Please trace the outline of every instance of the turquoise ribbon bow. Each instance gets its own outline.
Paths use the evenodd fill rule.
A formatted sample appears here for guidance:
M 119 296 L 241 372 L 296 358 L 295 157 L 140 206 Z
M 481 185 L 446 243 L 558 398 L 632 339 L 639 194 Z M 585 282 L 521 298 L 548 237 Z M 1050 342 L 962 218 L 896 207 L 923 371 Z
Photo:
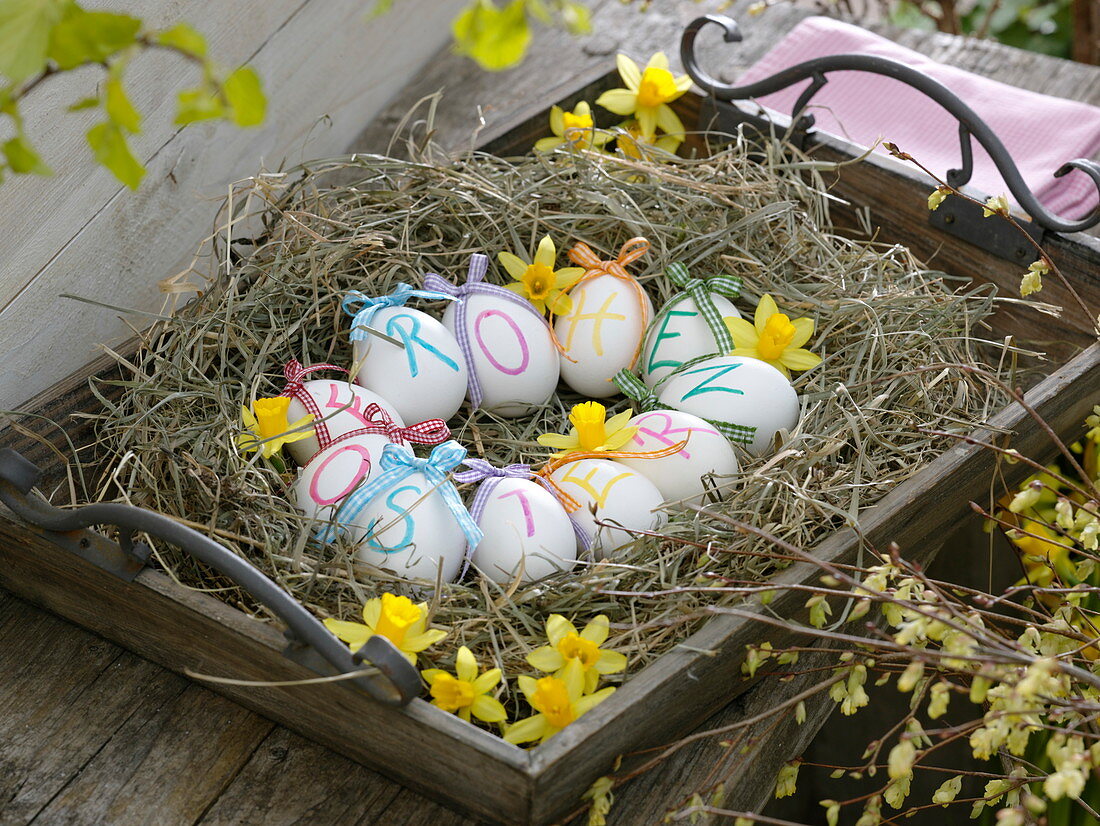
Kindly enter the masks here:
M 351 341 L 365 340 L 369 335 L 367 330 L 374 316 L 383 308 L 404 306 L 410 298 L 416 297 L 431 300 L 455 300 L 455 297 L 443 293 L 416 289 L 406 283 L 399 283 L 396 289 L 388 295 L 376 296 L 368 296 L 358 291 L 352 291 L 342 300 L 342 307 L 345 313 L 353 317 L 352 326 L 349 337 Z
M 690 277 L 686 264 L 675 262 L 667 267 L 666 274 L 669 279 L 694 301 L 705 322 L 711 331 L 721 353 L 726 354 L 734 349 L 734 342 L 712 298 L 715 293 L 732 299 L 739 296 L 742 288 L 742 278 L 735 276 L 716 276 L 704 279 Z M 668 306 L 676 302 L 674 298 Z
M 464 505 L 450 477 L 450 471 L 466 458 L 468 450 L 456 441 L 451 440 L 435 446 L 427 459 L 417 458 L 408 447 L 391 443 L 384 447 L 379 462 L 381 474 L 351 493 L 340 505 L 334 519 L 334 523 L 317 530 L 316 538 L 324 543 L 334 541 L 341 530 L 354 520 L 367 504 L 378 495 L 391 488 L 412 474 L 419 472 L 425 476 L 430 486 L 442 496 L 444 502 L 464 532 L 470 551 L 482 540 L 482 532 Z

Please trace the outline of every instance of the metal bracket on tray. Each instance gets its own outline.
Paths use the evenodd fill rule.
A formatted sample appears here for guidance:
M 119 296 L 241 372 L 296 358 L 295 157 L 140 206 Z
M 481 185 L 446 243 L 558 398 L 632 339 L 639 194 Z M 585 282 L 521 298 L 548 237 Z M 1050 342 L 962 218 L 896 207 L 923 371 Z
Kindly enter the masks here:
M 736 86 L 721 83 L 700 68 L 695 53 L 695 42 L 699 32 L 709 24 L 723 28 L 725 42 L 732 43 L 743 39 L 737 23 L 725 15 L 709 14 L 696 19 L 686 27 L 681 40 L 681 61 L 694 82 L 716 100 L 719 128 L 747 121 L 766 132 L 774 126 L 765 117 L 753 115 L 735 106 L 732 101 L 761 97 L 807 80 L 812 81 L 799 97 L 792 115 L 792 143 L 801 147 L 814 122 L 813 115 L 804 112 L 812 99 L 826 84 L 829 72 L 860 71 L 887 76 L 913 87 L 946 109 L 958 121 L 961 167 L 946 171 L 946 182 L 957 189 L 969 182 L 973 172 L 973 139 L 977 141 L 989 154 L 1017 203 L 1031 216 L 1034 226 L 1028 229 L 1036 235 L 1043 229 L 1065 233 L 1082 231 L 1100 223 L 1100 205 L 1080 220 L 1067 220 L 1046 210 L 1033 195 L 1004 145 L 996 134 L 970 107 L 942 83 L 900 62 L 876 56 L 856 54 L 840 54 L 805 61 L 754 83 Z M 969 211 L 940 214 L 941 209 L 930 213 L 931 224 L 1011 260 L 1019 259 L 1019 238 L 1013 238 L 1005 245 L 998 239 L 990 237 L 990 224 L 969 221 Z M 1075 159 L 1067 162 L 1054 172 L 1054 177 L 1061 177 L 1076 169 L 1088 175 L 1100 190 L 1100 163 L 1086 159 Z
M 374 634 L 355 652 L 350 651 L 296 600 L 246 560 L 206 536 L 159 513 L 124 504 L 99 503 L 71 509 L 55 508 L 32 491 L 41 476 L 39 468 L 12 449 L 0 449 L 0 502 L 51 541 L 126 581 L 132 581 L 147 561 L 150 551 L 143 543 L 133 543 L 131 533 L 140 532 L 168 542 L 227 577 L 276 614 L 286 625 L 289 644 L 284 653 L 295 661 L 325 676 L 362 671 L 362 675 L 347 680 L 381 702 L 403 707 L 420 693 L 419 674 L 402 653 L 388 639 Z M 112 525 L 119 528 L 118 544 L 87 528 L 96 525 Z

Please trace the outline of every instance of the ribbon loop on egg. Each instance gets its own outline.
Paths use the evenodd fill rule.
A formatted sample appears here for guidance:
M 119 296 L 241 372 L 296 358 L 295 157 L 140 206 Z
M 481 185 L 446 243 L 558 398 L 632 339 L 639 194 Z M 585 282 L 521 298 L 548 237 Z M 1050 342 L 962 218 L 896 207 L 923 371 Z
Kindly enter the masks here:
M 401 282 L 391 294 L 378 296 L 368 296 L 358 291 L 350 291 L 342 301 L 342 307 L 345 313 L 353 318 L 349 339 L 353 341 L 365 340 L 369 334 L 367 331 L 374 316 L 383 308 L 404 306 L 410 298 L 416 297 L 431 300 L 454 300 L 454 296 L 441 292 L 414 289 L 410 284 Z
M 641 412 L 648 412 L 653 410 L 670 409 L 669 406 L 660 402 L 656 394 L 651 391 L 648 386 L 629 370 L 624 369 L 619 371 L 612 379 L 626 397 L 637 404 Z
M 280 395 L 294 399 L 301 403 L 308 413 L 313 415 L 314 429 L 320 451 L 333 444 L 324 416 L 312 395 L 304 389 L 304 378 L 315 371 L 332 370 L 347 373 L 346 369 L 338 365 L 327 363 L 319 364 L 306 368 L 295 358 L 284 364 L 284 376 L 287 383 Z
M 727 354 L 735 348 L 732 337 L 712 299 L 712 295 L 716 294 L 731 298 L 739 297 L 742 286 L 742 278 L 735 276 L 716 276 L 704 279 L 691 277 L 686 266 L 679 262 L 673 262 L 666 270 L 666 276 L 693 300 L 713 336 L 721 354 Z M 666 307 L 670 307 L 677 301 L 673 299 Z
M 418 423 L 404 427 L 397 425 L 381 406 L 372 402 L 364 410 L 365 425 L 340 437 L 337 441 L 362 434 L 384 434 L 394 443 L 402 445 L 409 443 L 427 445 L 436 445 L 451 438 L 451 433 L 445 422 L 440 419 L 428 419 Z

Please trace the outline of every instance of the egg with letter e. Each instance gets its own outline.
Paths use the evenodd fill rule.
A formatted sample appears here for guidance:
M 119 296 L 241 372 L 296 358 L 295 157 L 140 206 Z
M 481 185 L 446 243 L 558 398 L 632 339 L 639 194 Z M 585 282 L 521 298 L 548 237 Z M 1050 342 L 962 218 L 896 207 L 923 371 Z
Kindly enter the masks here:
M 568 293 L 572 303 L 570 311 L 556 318 L 554 328 L 556 337 L 563 347 L 560 363 L 561 377 L 567 385 L 579 394 L 592 398 L 605 398 L 620 392 L 611 379 L 621 370 L 632 368 L 653 312 L 652 302 L 634 279 L 603 274 L 581 282 Z
M 559 377 L 559 356 L 550 334 L 549 326 L 540 315 L 506 299 L 487 294 L 471 293 L 448 305 L 443 318 L 443 326 L 457 338 L 456 330 L 461 302 L 466 338 L 472 364 L 482 395 L 479 407 L 504 417 L 516 417 L 526 415 L 546 402 L 555 390 Z
M 670 300 L 658 314 L 647 335 L 640 362 L 644 382 L 652 388 L 665 376 L 678 369 L 685 363 L 701 356 L 710 354 L 721 355 L 722 351 L 694 298 L 684 293 Z M 740 313 L 730 301 L 721 295 L 711 294 L 710 298 L 721 317 L 740 317 Z
M 490 479 L 483 481 L 482 485 L 493 484 L 477 522 L 484 534 L 473 554 L 472 562 L 486 577 L 500 584 L 510 584 L 522 568 L 521 583 L 527 583 L 572 567 L 576 558 L 576 537 L 568 515 L 552 494 L 532 480 L 516 478 Z
M 732 445 L 714 426 L 694 415 L 676 410 L 655 410 L 634 416 L 627 425 L 638 428 L 630 441 L 619 450 L 624 453 L 644 453 L 666 450 L 685 442 L 677 451 L 667 456 L 657 457 L 615 458 L 614 461 L 636 470 L 650 480 L 658 489 L 666 501 L 686 500 L 701 505 L 706 488 L 702 478 L 709 475 L 730 476 L 738 471 L 738 462 Z
M 371 403 L 378 404 L 398 426 L 404 426 L 404 422 L 393 406 L 380 395 L 357 385 L 338 380 L 319 379 L 304 382 L 301 391 L 310 395 L 319 410 L 330 440 L 369 425 L 364 412 Z M 319 449 L 318 439 L 314 436 L 287 444 L 286 448 L 300 466 L 304 466 Z M 304 404 L 297 398 L 292 397 L 288 410 L 288 421 L 296 421 L 308 412 Z
M 298 508 L 309 517 L 327 521 L 332 519 L 340 503 L 354 490 L 367 482 L 377 467 L 383 448 L 390 443 L 387 435 L 366 433 L 350 436 L 329 446 L 310 459 L 300 472 L 292 488 L 292 496 Z
M 780 430 L 792 430 L 800 419 L 800 404 L 796 393 L 787 378 L 774 367 L 756 358 L 737 356 L 719 356 L 683 368 L 670 376 L 659 390 L 658 398 L 661 403 L 707 420 L 724 422 L 733 427 L 734 436 L 727 432 L 725 436 L 744 445 L 753 456 L 763 456 L 772 450 L 776 433 Z
M 659 529 L 666 522 L 666 515 L 660 508 L 664 498 L 656 487 L 645 477 L 632 469 L 606 459 L 581 459 L 563 464 L 549 476 L 559 489 L 578 503 L 579 508 L 571 514 L 572 518 L 593 540 L 592 549 L 597 560 L 613 557 L 616 551 L 636 540 L 631 531 L 650 531 Z M 597 525 L 597 520 L 607 524 Z
M 449 419 L 458 411 L 466 394 L 468 377 L 466 365 L 455 337 L 437 320 L 418 310 L 401 306 L 379 308 L 371 320 L 370 327 L 400 342 L 400 346 L 368 333 L 361 339 L 353 340 L 353 356 L 359 367 L 355 382 L 387 399 L 402 419 L 407 422 L 418 422 L 434 418 Z

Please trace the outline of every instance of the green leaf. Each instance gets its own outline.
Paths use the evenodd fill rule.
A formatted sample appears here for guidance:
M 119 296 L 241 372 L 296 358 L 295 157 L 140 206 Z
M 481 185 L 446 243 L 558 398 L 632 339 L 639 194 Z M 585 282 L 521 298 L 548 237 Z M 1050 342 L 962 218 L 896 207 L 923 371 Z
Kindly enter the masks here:
M 473 59 L 485 69 L 492 71 L 508 68 L 517 65 L 525 54 L 531 38 L 531 34 L 526 15 L 525 0 L 514 0 L 499 10 L 491 0 L 478 0 L 454 21 L 453 28 L 457 51 Z
M 7 163 L 15 173 L 24 174 L 34 174 L 46 176 L 51 175 L 52 171 L 45 165 L 26 139 L 24 135 L 20 134 L 5 142 L 1 148 L 7 159 Z
M 266 106 L 266 100 L 259 77 L 251 67 L 242 66 L 229 75 L 223 86 L 223 92 L 230 105 L 233 120 L 236 125 L 242 127 L 256 126 L 264 121 Z
M 84 98 L 70 105 L 67 109 L 67 111 L 72 112 L 80 111 L 98 107 L 100 103 L 100 98 L 92 96 Z
M 51 32 L 49 44 L 49 56 L 63 71 L 83 64 L 101 62 L 134 44 L 142 21 L 129 15 L 106 12 L 92 12 L 76 9 L 57 24 Z
M 109 169 L 117 179 L 131 189 L 137 189 L 145 173 L 145 168 L 135 157 L 130 150 L 124 134 L 118 126 L 113 123 L 107 122 L 92 127 L 87 134 L 87 139 L 98 162 Z
M 105 110 L 112 123 L 129 132 L 134 133 L 140 132 L 141 116 L 132 104 L 125 91 L 120 77 L 112 77 L 107 80 L 105 95 Z
M 13 81 L 18 81 L 45 69 L 51 29 L 63 13 L 67 5 L 67 0 L 0 0 L 0 73 Z
M 177 97 L 178 104 L 176 117 L 174 122 L 178 125 L 186 125 L 197 121 L 221 118 L 225 115 L 225 106 L 221 99 L 207 88 L 199 87 L 180 92 Z
M 163 45 L 171 47 L 200 58 L 204 58 L 207 53 L 206 41 L 202 34 L 186 23 L 181 22 L 170 28 L 155 35 L 155 41 Z

